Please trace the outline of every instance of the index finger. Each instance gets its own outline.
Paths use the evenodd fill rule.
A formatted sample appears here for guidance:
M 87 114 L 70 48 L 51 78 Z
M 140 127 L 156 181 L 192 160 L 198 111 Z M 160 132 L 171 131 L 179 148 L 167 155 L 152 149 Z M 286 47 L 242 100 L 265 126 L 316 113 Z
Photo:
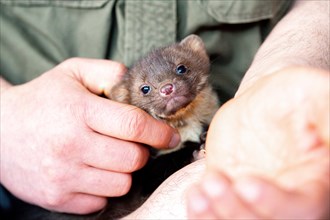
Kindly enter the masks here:
M 120 139 L 130 141 L 146 144 L 156 148 L 174 148 L 180 143 L 180 136 L 177 130 L 162 122 L 155 119 L 147 113 L 140 109 L 134 106 L 125 104 L 94 96 L 90 96 L 88 101 L 86 102 L 85 115 L 84 115 L 86 124 L 92 129 L 97 132 Z
M 100 95 L 111 89 L 114 85 L 118 83 L 127 70 L 125 66 L 121 63 L 109 60 L 94 59 L 82 58 L 70 58 L 58 66 L 66 69 L 71 71 L 65 71 L 71 74 L 78 80 L 88 89 L 95 94 Z

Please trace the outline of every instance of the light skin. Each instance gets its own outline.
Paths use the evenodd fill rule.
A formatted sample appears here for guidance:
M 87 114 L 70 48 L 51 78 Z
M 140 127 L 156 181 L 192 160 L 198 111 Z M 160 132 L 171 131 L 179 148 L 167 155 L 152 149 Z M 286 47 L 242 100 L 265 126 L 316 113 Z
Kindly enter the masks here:
M 329 105 L 330 95 L 329 84 L 330 76 L 329 72 L 323 70 L 297 67 L 282 70 L 270 76 L 250 88 L 248 92 L 240 97 L 224 105 L 216 115 L 209 129 L 206 146 L 206 159 L 193 163 L 172 175 L 155 192 L 141 207 L 126 218 L 131 219 L 277 219 L 328 219 L 329 215 L 330 187 L 329 179 L 330 171 L 329 123 Z M 282 86 L 296 92 L 288 93 Z M 289 100 L 283 105 L 278 100 Z M 243 138 L 236 138 L 239 133 Z
M 179 136 L 175 130 L 165 124 L 154 119 L 143 111 L 135 107 L 115 102 L 98 96 L 107 91 L 119 80 L 127 69 L 121 64 L 110 61 L 74 58 L 64 62 L 32 81 L 18 86 L 12 86 L 1 78 L 1 182 L 11 193 L 25 201 L 54 211 L 82 214 L 90 213 L 102 209 L 106 204 L 106 197 L 121 196 L 129 191 L 131 184 L 131 173 L 144 166 L 149 155 L 148 150 L 141 144 L 147 144 L 156 148 L 164 148 L 173 147 L 179 143 Z
M 204 175 L 205 161 L 198 161 L 188 166 L 176 173 L 161 185 L 145 204 L 127 218 L 152 218 L 176 218 L 181 219 L 187 217 L 186 206 L 188 206 L 188 218 L 235 218 L 243 216 L 259 218 L 265 217 L 274 218 L 296 216 L 301 215 L 317 219 L 329 214 L 328 206 L 329 196 L 329 148 L 322 146 L 328 144 L 325 134 L 329 134 L 328 124 L 324 123 L 324 112 L 329 112 L 329 103 L 325 109 L 323 100 L 329 100 L 329 96 L 325 95 L 325 99 L 319 99 L 319 94 L 326 94 L 329 85 L 324 86 L 324 80 L 329 80 L 329 73 L 321 70 L 329 68 L 329 53 L 327 52 L 329 35 L 328 14 L 329 3 L 325 1 L 298 1 L 296 5 L 276 27 L 260 49 L 251 67 L 244 78 L 235 98 L 221 108 L 214 119 L 207 140 L 207 150 L 212 152 L 207 154 L 218 158 L 235 155 L 236 148 L 226 148 L 227 143 L 245 150 L 256 142 L 257 150 L 265 150 L 266 155 L 276 155 L 266 164 L 273 164 L 278 161 L 276 156 L 283 156 L 281 151 L 272 150 L 284 149 L 270 141 L 264 144 L 270 148 L 260 145 L 259 140 L 247 135 L 249 142 L 242 145 L 236 134 L 250 132 L 249 128 L 261 126 L 267 131 L 272 131 L 276 129 L 282 143 L 286 146 L 284 156 L 298 153 L 300 160 L 281 158 L 283 173 L 277 180 L 277 171 L 269 167 L 270 176 L 265 176 L 265 162 L 259 154 L 254 154 L 254 150 L 250 151 L 249 160 L 260 165 L 241 171 L 237 167 L 231 170 L 228 162 L 226 170 L 216 164 L 211 157 L 207 156 L 207 170 Z M 277 79 L 277 85 L 286 84 L 288 89 L 295 80 L 286 78 L 293 72 L 295 79 L 300 79 L 295 86 L 298 91 L 302 91 L 302 98 L 313 102 L 307 105 L 292 105 L 293 110 L 299 109 L 298 113 L 305 119 L 295 128 L 291 117 L 283 118 L 281 126 L 292 133 L 296 139 L 286 139 L 286 133 L 275 127 L 271 120 L 261 121 L 256 115 L 254 109 L 258 110 L 262 117 L 268 119 L 268 112 L 273 116 L 282 116 L 277 106 L 283 100 L 288 98 L 292 101 L 299 101 L 299 96 L 293 96 L 277 88 L 269 91 L 268 84 L 275 86 L 272 81 Z M 304 129 L 306 124 L 311 122 L 308 116 L 311 111 L 320 118 L 314 118 L 313 123 L 320 129 L 312 130 Z M 234 130 L 220 139 L 212 138 L 212 133 L 217 134 L 219 128 L 228 132 Z M 210 197 L 208 190 L 211 183 L 217 189 L 221 188 L 226 190 L 211 191 L 216 197 Z M 308 145 L 303 147 L 299 146 L 306 142 L 298 138 L 302 135 L 306 135 Z M 246 125 L 237 130 L 232 128 L 238 124 Z M 250 117 L 250 113 L 256 121 L 245 123 Z M 314 82 L 314 74 L 318 82 L 311 87 L 309 83 Z M 243 172 L 244 176 L 240 177 L 235 176 L 238 171 Z M 289 105 L 279 109 L 284 111 L 290 109 Z M 270 102 L 272 98 L 281 100 L 274 103 Z M 203 180 L 190 187 L 199 178 Z M 297 65 L 303 66 L 298 68 L 286 68 Z M 249 106 L 250 111 L 246 111 L 245 105 Z M 290 126 L 285 127 L 287 118 Z M 277 111 L 269 111 L 272 106 Z M 315 10 L 319 13 L 308 13 Z M 259 89 L 267 93 L 259 93 Z M 289 180 L 299 180 L 294 183 Z M 271 105 L 259 104 L 264 102 Z M 243 192 L 250 192 L 247 196 Z M 270 132 L 271 138 L 274 133 Z
M 289 12 L 277 25 L 259 50 L 250 68 L 247 72 L 235 97 L 220 108 L 212 122 L 208 134 L 206 145 L 206 169 L 204 162 L 194 163 L 173 175 L 171 181 L 165 181 L 148 201 L 128 218 L 138 218 L 142 216 L 152 219 L 158 218 L 195 219 L 329 219 L 329 209 L 330 194 L 329 110 L 330 93 L 329 88 L 329 16 L 329 1 L 297 1 Z M 179 181 L 185 188 L 172 185 Z M 201 170 L 201 172 L 189 172 L 192 170 Z
M 246 74 L 234 99 L 222 107 L 213 120 L 207 141 L 207 170 L 199 182 L 191 188 L 187 196 L 188 202 L 187 209 L 188 217 L 192 219 L 200 218 L 219 219 L 328 219 L 330 215 L 330 188 L 329 177 L 330 173 L 329 128 L 329 103 L 330 97 L 329 85 L 330 67 L 329 50 L 329 1 L 296 1 L 290 12 L 286 15 L 274 29 L 258 52 L 253 63 Z
M 191 188 L 188 194 L 188 216 L 192 219 L 209 218 L 218 219 L 326 219 L 329 215 L 330 184 L 329 179 L 330 172 L 329 123 L 329 102 L 330 98 L 329 81 L 329 72 L 317 69 L 291 68 L 273 74 L 262 79 L 243 94 L 225 105 L 217 114 L 208 134 L 207 145 L 207 165 L 208 169 L 201 181 Z M 237 134 L 240 138 L 228 138 L 231 134 Z

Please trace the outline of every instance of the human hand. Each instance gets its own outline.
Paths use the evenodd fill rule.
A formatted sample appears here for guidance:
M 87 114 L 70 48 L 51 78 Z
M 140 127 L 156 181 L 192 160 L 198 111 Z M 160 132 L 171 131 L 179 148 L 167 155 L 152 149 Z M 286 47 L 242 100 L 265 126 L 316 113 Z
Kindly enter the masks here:
M 329 176 L 330 171 L 329 132 L 329 72 L 316 69 L 296 68 L 288 68 L 263 78 L 238 96 L 223 106 L 216 115 L 209 129 L 206 145 L 208 170 L 206 175 L 195 187 L 191 188 L 188 194 L 188 217 L 196 218 L 235 219 L 233 218 L 266 219 L 320 219 L 329 217 L 329 195 L 330 191 Z
M 135 219 L 187 219 L 186 206 L 186 201 L 185 197 L 187 189 L 194 183 L 199 180 L 202 176 L 205 170 L 205 158 L 196 161 L 184 167 L 173 174 L 166 179 L 151 195 L 139 208 L 127 216 L 123 218 L 128 220 Z
M 131 185 L 131 173 L 144 166 L 148 158 L 148 151 L 140 143 L 160 148 L 177 145 L 180 139 L 174 129 L 154 119 L 143 111 L 135 107 L 119 103 L 97 96 L 110 89 L 120 78 L 125 72 L 125 67 L 118 63 L 110 61 L 74 58 L 64 62 L 34 80 L 23 85 L 10 87 L 1 92 L 1 183 L 12 193 L 19 198 L 33 204 L 55 211 L 83 214 L 97 211 L 106 205 L 106 197 L 120 196 L 128 192 Z

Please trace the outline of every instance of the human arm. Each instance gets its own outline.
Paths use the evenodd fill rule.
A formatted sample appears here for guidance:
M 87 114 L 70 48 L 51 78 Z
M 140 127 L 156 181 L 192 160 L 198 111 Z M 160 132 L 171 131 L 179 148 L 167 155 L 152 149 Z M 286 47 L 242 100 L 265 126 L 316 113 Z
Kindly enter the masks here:
M 123 219 L 187 219 L 187 214 L 185 209 L 186 205 L 186 200 L 185 198 L 187 189 L 195 182 L 199 180 L 202 176 L 205 170 L 205 159 L 201 159 L 190 164 L 173 174 L 163 182 L 143 204 L 143 205 Z
M 225 219 L 232 218 L 286 219 L 290 218 L 309 219 L 328 219 L 329 212 L 329 80 L 329 1 L 296 1 L 289 13 L 279 22 L 259 50 L 251 66 L 247 72 L 234 98 L 222 107 L 213 120 L 209 131 L 206 145 L 208 169 L 206 176 L 212 176 L 213 180 L 208 182 L 205 176 L 188 194 L 188 214 L 190 218 L 210 218 Z M 200 198 L 200 203 L 206 203 L 204 210 L 196 209 L 196 198 Z M 213 183 L 213 188 L 222 190 L 208 190 Z
M 2 79 L 1 86 L 1 184 L 17 197 L 25 201 L 51 210 L 82 214 L 96 211 L 105 206 L 107 197 L 124 195 L 129 189 L 131 184 L 131 177 L 130 173 L 142 167 L 146 163 L 149 153 L 140 143 L 146 144 L 159 148 L 165 148 L 171 145 L 175 145 L 179 140 L 176 131 L 168 126 L 154 119 L 144 112 L 132 106 L 121 104 L 98 96 L 117 82 L 127 69 L 121 64 L 110 61 L 74 58 L 64 62 L 32 81 L 18 86 L 11 86 Z
M 243 92 L 256 81 L 262 77 L 273 73 L 286 67 L 293 66 L 299 66 L 312 67 L 324 69 L 329 69 L 330 65 L 329 36 L 329 10 L 330 8 L 329 1 L 308 1 L 302 0 L 300 1 L 295 1 L 287 15 L 278 23 L 267 37 L 265 41 L 259 49 L 250 67 L 244 77 L 236 94 L 236 96 Z
M 201 183 L 191 190 L 188 197 L 188 211 L 190 218 L 201 218 L 210 217 L 220 219 L 250 218 L 255 219 L 327 219 L 329 215 L 329 169 L 330 165 L 329 130 L 329 102 L 330 98 L 329 81 L 329 72 L 323 70 L 300 68 L 290 68 L 268 76 L 260 80 L 243 94 L 225 104 L 216 115 L 209 130 L 206 146 L 207 154 L 207 176 L 213 176 L 211 182 L 205 177 L 201 178 Z M 197 213 L 193 203 L 189 203 L 196 200 L 196 197 L 202 198 L 203 202 L 208 204 L 205 209 Z

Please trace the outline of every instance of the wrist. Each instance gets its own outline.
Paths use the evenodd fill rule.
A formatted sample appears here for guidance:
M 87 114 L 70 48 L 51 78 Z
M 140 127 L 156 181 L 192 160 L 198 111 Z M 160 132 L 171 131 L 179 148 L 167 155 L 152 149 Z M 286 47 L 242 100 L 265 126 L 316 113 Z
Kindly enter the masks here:
M 243 93 L 256 83 L 258 81 L 266 76 L 276 74 L 277 72 L 281 72 L 283 70 L 292 68 L 296 67 L 309 68 L 314 67 L 308 61 L 301 58 L 289 57 L 287 58 L 282 58 L 278 60 L 271 59 L 267 60 L 263 60 L 262 62 L 258 61 L 258 64 L 252 63 L 251 67 L 249 68 L 241 82 L 239 87 L 235 95 L 235 97 Z

